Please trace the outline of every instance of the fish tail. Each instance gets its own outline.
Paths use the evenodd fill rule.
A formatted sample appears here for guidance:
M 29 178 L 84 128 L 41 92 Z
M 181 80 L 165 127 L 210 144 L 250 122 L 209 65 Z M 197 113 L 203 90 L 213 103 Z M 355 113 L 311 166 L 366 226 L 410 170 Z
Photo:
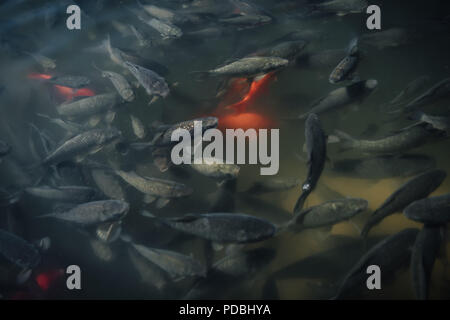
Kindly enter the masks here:
M 359 51 L 358 45 L 359 43 L 359 39 L 358 37 L 354 37 L 350 42 L 348 49 L 348 55 L 352 56 L 356 55 Z
M 156 216 L 149 212 L 145 210 L 142 210 L 140 214 L 145 217 L 150 218 L 157 218 Z
M 193 72 L 188 73 L 193 76 L 196 81 L 202 82 L 207 80 L 210 76 L 210 72 L 206 71 L 191 71 Z

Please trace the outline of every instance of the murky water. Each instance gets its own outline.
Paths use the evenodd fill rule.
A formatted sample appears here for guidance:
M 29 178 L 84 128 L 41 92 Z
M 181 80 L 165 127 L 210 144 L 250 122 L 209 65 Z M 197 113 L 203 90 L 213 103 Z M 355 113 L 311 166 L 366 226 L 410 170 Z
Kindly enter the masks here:
M 121 73 L 131 82 L 135 81 L 129 72 L 115 64 L 105 52 L 96 53 L 92 48 L 98 47 L 110 34 L 113 46 L 139 57 L 141 62 L 164 77 L 172 90 L 168 97 L 149 104 L 150 98 L 142 87 L 134 89 L 136 100 L 120 106 L 112 125 L 121 130 L 128 141 L 135 141 L 129 115 L 137 116 L 148 128 L 156 121 L 171 124 L 208 115 L 219 116 L 219 128 L 280 128 L 280 168 L 277 178 L 306 178 L 307 167 L 302 149 L 305 141 L 303 120 L 285 120 L 306 112 L 314 101 L 348 82 L 333 85 L 328 82 L 329 74 L 343 56 L 319 66 L 295 63 L 276 73 L 243 110 L 236 113 L 225 113 L 225 106 L 237 102 L 243 97 L 228 87 L 229 101 L 215 97 L 222 79 L 195 81 L 192 72 L 211 69 L 268 46 L 275 40 L 294 31 L 312 31 L 312 36 L 303 52 L 304 57 L 336 48 L 344 52 L 352 39 L 366 33 L 366 14 L 311 16 L 304 14 L 304 7 L 292 1 L 253 1 L 274 17 L 271 24 L 240 30 L 217 23 L 218 17 L 208 15 L 195 22 L 180 26 L 185 34 L 179 39 L 164 40 L 140 22 L 125 6 L 136 6 L 135 1 L 86 1 L 78 3 L 83 11 L 81 30 L 67 30 L 65 21 L 67 5 L 62 1 L 6 1 L 0 6 L 1 66 L 0 85 L 1 139 L 12 145 L 12 151 L 0 164 L 1 187 L 15 193 L 33 184 L 38 176 L 32 167 L 37 161 L 30 149 L 30 122 L 59 145 L 65 133 L 35 113 L 58 117 L 55 107 L 76 95 L 76 90 L 57 88 L 41 79 L 47 75 L 81 75 L 90 78 L 87 95 L 113 92 L 114 88 L 93 66 Z M 359 232 L 370 215 L 386 198 L 412 177 L 368 179 L 333 172 L 333 164 L 340 159 L 366 156 L 355 151 L 339 152 L 336 146 L 330 145 L 325 169 L 314 192 L 308 197 L 305 208 L 343 197 L 356 197 L 368 200 L 370 208 L 350 221 L 337 224 L 329 230 L 308 230 L 295 234 L 287 232 L 263 242 L 247 245 L 239 250 L 263 247 L 275 249 L 276 255 L 269 265 L 242 280 L 237 279 L 222 298 L 328 299 L 334 295 L 340 280 L 345 276 L 342 265 L 355 263 L 363 253 Z M 0 292 L 7 297 L 46 298 L 73 298 L 137 299 L 182 298 L 193 285 L 195 279 L 189 278 L 176 282 L 161 292 L 154 289 L 152 275 L 134 264 L 123 241 L 94 245 L 92 233 L 55 220 L 34 218 L 54 210 L 54 203 L 24 194 L 18 203 L 2 211 L 0 226 L 30 241 L 47 236 L 53 241 L 50 250 L 43 254 L 42 261 L 24 286 L 10 286 L 15 269 L 5 264 Z M 381 106 L 391 100 L 413 80 L 428 75 L 428 83 L 415 96 L 449 76 L 450 54 L 448 3 L 437 1 L 375 1 L 382 8 L 382 30 L 400 26 L 410 32 L 411 39 L 405 43 L 380 49 L 367 43 L 360 46 L 361 58 L 356 71 L 360 79 L 377 79 L 378 87 L 371 95 L 362 101 L 319 115 L 325 132 L 331 134 L 336 128 L 356 137 L 379 139 L 413 123 L 405 118 L 392 121 L 392 117 L 381 111 Z M 123 156 L 110 146 L 90 157 L 106 165 L 113 164 L 142 175 L 183 182 L 195 190 L 190 197 L 173 200 L 162 210 L 144 203 L 142 194 L 119 179 L 131 208 L 123 223 L 123 234 L 132 235 L 133 241 L 153 247 L 173 250 L 194 257 L 205 264 L 208 259 L 205 241 L 176 232 L 140 215 L 143 208 L 160 217 L 177 217 L 187 213 L 206 213 L 221 196 L 217 181 L 200 175 L 187 166 L 173 166 L 163 173 L 154 165 L 151 152 L 131 152 Z M 230 212 L 246 213 L 264 218 L 276 224 L 289 220 L 300 192 L 300 186 L 285 191 L 252 196 L 241 193 L 255 182 L 274 178 L 259 175 L 260 165 L 242 165 L 235 186 L 230 186 L 224 201 Z M 342 242 L 361 243 L 361 250 L 345 251 L 321 266 L 317 273 L 299 268 L 297 274 L 275 280 L 274 288 L 268 288 L 267 283 L 273 273 L 299 260 L 338 246 Z M 396 272 L 393 280 L 384 282 L 382 292 L 358 294 L 357 299 L 414 299 L 409 267 Z M 446 263 L 450 248 L 446 239 L 432 271 L 430 299 L 450 299 L 450 271 Z M 441 139 L 407 152 L 434 157 L 437 167 L 450 172 L 449 140 Z M 423 227 L 398 213 L 386 218 L 372 230 L 371 237 L 378 240 L 410 227 Z M 139 26 L 153 42 L 150 47 L 139 47 L 133 34 L 122 36 L 112 21 Z M 67 291 L 64 277 L 58 272 L 73 264 L 80 266 L 82 273 L 82 290 Z M 95 185 L 88 168 L 74 174 L 69 168 L 67 178 L 60 185 Z M 202 39 L 185 36 L 190 31 L 217 25 L 226 31 L 222 36 Z M 55 60 L 57 67 L 53 70 L 45 70 L 25 52 L 38 52 Z M 449 116 L 448 97 L 426 106 L 426 112 Z M 188 1 L 167 1 L 157 4 L 174 10 L 193 4 Z M 446 179 L 431 196 L 450 192 L 450 180 Z M 226 255 L 226 250 L 213 252 L 213 262 Z M 55 10 L 56 16 L 48 15 L 49 10 Z M 223 293 L 219 284 L 215 291 Z

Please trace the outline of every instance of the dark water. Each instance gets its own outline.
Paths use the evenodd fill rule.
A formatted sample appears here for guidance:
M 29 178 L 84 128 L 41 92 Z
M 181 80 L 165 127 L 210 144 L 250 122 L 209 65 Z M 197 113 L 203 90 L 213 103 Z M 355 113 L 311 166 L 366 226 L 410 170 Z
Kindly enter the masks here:
M 12 145 L 12 151 L 0 164 L 1 187 L 15 193 L 33 184 L 38 177 L 32 165 L 38 161 L 30 150 L 30 122 L 59 144 L 65 132 L 35 114 L 45 114 L 57 119 L 56 106 L 69 98 L 47 83 L 29 77 L 33 74 L 82 75 L 92 79 L 88 87 L 96 93 L 114 92 L 114 88 L 92 65 L 123 74 L 130 82 L 135 81 L 131 74 L 113 62 L 106 53 L 94 53 L 88 49 L 98 46 L 109 34 L 114 47 L 129 50 L 166 79 L 171 89 L 169 96 L 149 105 L 149 99 L 142 87 L 133 89 L 137 99 L 118 108 L 113 126 L 121 130 L 126 140 L 135 140 L 129 115 L 137 116 L 148 128 L 155 120 L 170 124 L 207 115 L 216 115 L 225 101 L 215 97 L 221 79 L 194 81 L 192 71 L 211 69 L 266 47 L 273 41 L 293 31 L 310 31 L 312 35 L 303 53 L 304 57 L 329 50 L 341 49 L 344 55 L 350 40 L 368 33 L 365 13 L 354 13 L 343 16 L 314 14 L 304 8 L 321 1 L 253 1 L 272 16 L 272 23 L 245 29 L 219 24 L 218 20 L 230 13 L 198 15 L 199 21 L 178 24 L 185 34 L 181 38 L 165 40 L 139 21 L 125 6 L 135 6 L 135 1 L 77 1 L 83 11 L 81 30 L 68 31 L 65 21 L 67 4 L 62 1 L 6 1 L 0 5 L 1 66 L 0 85 L 5 88 L 0 95 L 0 139 Z M 10 286 L 16 270 L 4 262 L 0 286 L 0 293 L 6 297 L 88 299 L 141 299 L 182 298 L 196 280 L 189 278 L 176 282 L 161 293 L 153 288 L 151 275 L 144 275 L 147 266 L 136 267 L 128 253 L 127 245 L 119 240 L 109 244 L 94 242 L 95 236 L 55 220 L 41 220 L 32 218 L 52 211 L 54 203 L 24 194 L 18 203 L 8 209 L 1 208 L 1 228 L 11 231 L 30 241 L 47 236 L 52 239 L 52 246 L 42 257 L 42 261 L 24 286 Z M 368 200 L 369 208 L 350 222 L 338 223 L 329 230 L 308 230 L 297 234 L 285 233 L 263 242 L 247 245 L 239 250 L 261 247 L 274 249 L 276 256 L 268 265 L 242 280 L 236 280 L 222 298 L 328 299 L 334 295 L 339 281 L 364 252 L 358 230 L 377 207 L 411 176 L 371 179 L 333 172 L 333 162 L 345 158 L 366 156 L 354 151 L 340 153 L 331 145 L 325 169 L 314 192 L 309 196 L 305 206 L 309 207 L 341 197 L 356 197 Z M 369 42 L 360 44 L 361 58 L 356 71 L 360 79 L 377 79 L 377 89 L 365 100 L 319 115 L 326 134 L 338 129 L 355 136 L 370 139 L 381 138 L 413 123 L 404 117 L 394 121 L 382 108 L 414 79 L 427 75 L 428 81 L 413 97 L 449 76 L 449 2 L 436 1 L 372 1 L 382 9 L 382 31 L 400 27 L 407 31 L 408 39 L 380 49 Z M 305 179 L 308 168 L 300 158 L 304 141 L 304 121 L 284 121 L 307 111 L 312 102 L 348 82 L 333 85 L 328 82 L 329 74 L 343 56 L 321 65 L 307 65 L 301 60 L 278 72 L 255 102 L 248 106 L 249 115 L 230 117 L 220 113 L 221 128 L 280 128 L 280 169 L 276 177 Z M 143 175 L 182 182 L 194 188 L 193 196 L 172 201 L 162 209 L 144 203 L 140 192 L 119 179 L 131 209 L 122 224 L 124 233 L 131 235 L 134 241 L 153 247 L 173 250 L 194 257 L 203 263 L 207 261 L 205 241 L 170 230 L 139 214 L 144 208 L 161 217 L 181 216 L 186 213 L 206 213 L 220 190 L 214 180 L 194 172 L 191 168 L 175 166 L 161 173 L 153 162 L 151 152 L 120 154 L 110 146 L 90 157 L 106 165 L 111 163 Z M 229 198 L 224 199 L 230 212 L 241 212 L 265 218 L 277 224 L 289 220 L 301 187 L 249 198 L 241 193 L 255 182 L 274 178 L 259 175 L 259 165 L 243 165 Z M 410 272 L 408 267 L 398 271 L 390 282 L 383 282 L 382 293 L 361 293 L 354 297 L 362 299 L 414 299 Z M 432 271 L 430 299 L 450 299 L 449 271 L 445 258 L 449 253 L 449 241 L 444 241 Z M 342 250 L 326 259 L 323 264 L 301 267 L 289 277 L 276 279 L 270 289 L 267 284 L 273 273 L 298 260 L 338 247 L 342 243 L 353 243 L 356 249 Z M 421 224 L 410 221 L 403 214 L 394 214 L 372 229 L 371 236 L 378 241 L 408 227 L 422 228 Z M 448 140 L 440 139 L 407 152 L 434 157 L 437 168 L 450 171 Z M 49 281 L 49 288 L 38 285 L 39 280 L 72 264 L 80 266 L 82 273 L 82 291 L 66 290 L 64 276 Z M 149 47 L 140 47 L 132 34 L 122 36 L 112 21 L 139 26 L 153 42 Z M 68 170 L 67 176 L 59 185 L 96 185 L 88 169 L 79 171 Z M 224 32 L 221 36 L 202 39 L 187 37 L 188 32 L 216 25 Z M 40 53 L 55 60 L 57 68 L 46 71 L 23 51 Z M 424 107 L 429 113 L 449 116 L 448 96 Z M 154 1 L 157 6 L 178 10 L 195 6 L 195 1 Z M 449 193 L 450 185 L 448 178 L 431 196 Z M 225 256 L 226 250 L 214 252 L 213 262 Z M 222 283 L 213 291 L 222 292 Z

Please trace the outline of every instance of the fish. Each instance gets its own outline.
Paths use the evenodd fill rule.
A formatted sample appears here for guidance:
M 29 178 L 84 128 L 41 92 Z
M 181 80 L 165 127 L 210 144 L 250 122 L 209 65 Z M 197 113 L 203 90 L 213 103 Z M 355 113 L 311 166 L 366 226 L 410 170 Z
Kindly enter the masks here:
M 404 215 L 409 219 L 419 222 L 427 224 L 435 225 L 439 225 L 447 223 L 450 221 L 450 194 L 446 194 L 442 195 L 433 197 L 420 199 L 408 205 L 404 210 Z
M 235 26 L 243 28 L 247 28 L 254 27 L 267 24 L 272 22 L 273 19 L 269 16 L 260 14 L 257 14 L 253 15 L 237 15 L 232 17 L 222 18 L 218 20 L 219 23 L 227 25 Z
M 168 274 L 163 270 L 154 264 L 150 262 L 146 259 L 132 247 L 129 247 L 127 251 L 128 251 L 128 255 L 132 263 L 134 268 L 137 272 L 141 281 L 145 284 L 149 285 L 154 288 L 156 288 L 160 292 L 167 288 L 168 285 L 171 281 Z
M 442 239 L 439 226 L 431 226 L 425 225 L 418 234 L 412 250 L 411 261 L 411 272 L 412 284 L 416 298 L 416 299 L 425 300 L 429 298 L 429 290 L 433 266 L 438 254 L 442 241 Z
M 190 164 L 193 169 L 203 175 L 213 178 L 224 180 L 237 179 L 240 169 L 239 165 L 225 163 L 222 159 L 215 158 L 211 158 L 205 157 L 207 158 L 203 158 L 203 162 L 201 164 L 197 164 L 194 162 Z
M 160 76 L 155 72 L 151 70 L 138 65 L 132 63 L 126 60 L 124 64 L 127 68 L 139 82 L 143 87 L 146 91 L 149 96 L 160 96 L 164 98 L 168 95 L 170 91 L 169 87 L 164 78 Z
M 156 133 L 151 143 L 151 145 L 163 147 L 173 145 L 174 143 L 171 139 L 173 132 L 179 129 L 184 129 L 188 131 L 193 137 L 195 122 L 201 122 L 203 132 L 202 133 L 209 129 L 217 127 L 219 120 L 217 117 L 205 117 L 203 118 L 199 118 L 193 119 L 170 125 L 160 125 L 155 128 Z
M 309 114 L 313 113 L 318 114 L 337 109 L 345 106 L 355 102 L 361 101 L 369 95 L 376 88 L 378 84 L 377 80 L 370 80 L 358 81 L 347 86 L 336 89 L 312 103 L 308 112 L 302 114 L 297 118 L 301 119 L 305 119 Z
M 181 217 L 175 218 L 156 218 L 164 224 L 176 230 L 202 238 L 218 244 L 243 243 L 249 243 L 262 241 L 274 236 L 277 228 L 267 220 L 245 214 L 237 213 L 210 213 L 208 214 L 187 214 Z M 143 216 L 155 218 L 153 215 L 147 212 L 142 212 Z
M 407 177 L 419 174 L 432 169 L 436 168 L 436 160 L 430 156 L 418 154 L 407 154 L 403 155 L 386 155 L 374 156 L 363 158 L 350 158 L 333 161 L 332 172 L 339 174 L 366 179 L 379 179 L 397 177 Z
M 209 76 L 228 77 L 243 77 L 250 78 L 269 73 L 269 72 L 281 69 L 289 64 L 289 61 L 286 59 L 275 57 L 245 57 L 225 65 L 212 70 L 204 71 L 194 71 L 193 74 L 197 74 L 201 77 Z
M 430 80 L 429 76 L 422 76 L 413 80 L 399 93 L 390 101 L 388 102 L 386 106 L 382 106 L 382 111 L 389 112 L 389 113 L 394 112 L 393 107 L 401 103 L 410 99 L 421 90 L 424 88 L 424 87 Z
M 17 236 L 5 230 L 0 229 L 0 255 L 13 264 L 22 269 L 21 273 L 18 275 L 17 282 L 22 283 L 26 281 L 30 277 L 32 270 L 38 266 L 42 260 L 40 252 L 36 246 Z
M 93 129 L 82 133 L 71 138 L 64 142 L 49 154 L 42 162 L 43 165 L 52 165 L 69 159 L 75 158 L 79 161 L 81 161 L 86 153 L 92 154 L 97 152 L 105 146 L 121 137 L 121 132 L 114 128 L 110 128 L 106 129 Z
M 156 265 L 167 273 L 172 280 L 176 281 L 188 277 L 206 277 L 206 266 L 202 264 L 192 257 L 172 251 L 148 247 L 143 245 L 130 242 L 130 245 L 141 255 L 150 262 Z
M 280 192 L 284 191 L 289 190 L 302 184 L 301 180 L 297 178 L 292 178 L 289 177 L 285 178 L 273 178 L 269 180 L 258 181 L 253 183 L 247 190 L 243 191 L 245 193 L 258 195 L 261 194 L 273 192 Z
M 416 111 L 408 117 L 411 120 L 419 121 L 411 126 L 426 124 L 428 129 L 432 129 L 443 132 L 444 136 L 449 136 L 450 132 L 450 117 L 438 116 L 430 115 L 425 113 L 421 111 Z
M 331 0 L 316 4 L 313 6 L 321 11 L 329 13 L 333 13 L 339 16 L 343 16 L 348 14 L 357 13 L 361 13 L 365 11 L 369 4 L 368 4 L 367 0 Z
M 82 203 L 90 201 L 94 198 L 97 194 L 96 190 L 90 187 L 80 186 L 61 186 L 57 187 L 43 186 L 38 187 L 30 187 L 25 189 L 25 193 L 44 199 L 52 200 L 60 202 L 77 203 Z
M 420 107 L 425 106 L 443 98 L 450 97 L 450 78 L 446 78 L 433 86 L 425 92 L 407 104 L 403 109 L 403 113 L 409 113 L 415 111 Z
M 295 61 L 298 57 L 303 51 L 307 44 L 307 42 L 303 40 L 294 40 L 290 41 L 287 41 L 279 43 L 271 47 L 265 49 L 259 50 L 252 54 L 250 56 L 271 57 L 277 57 L 289 60 L 290 62 Z
M 315 188 L 320 177 L 324 169 L 327 155 L 327 139 L 322 127 L 320 120 L 316 114 L 312 113 L 307 117 L 305 124 L 305 135 L 307 158 L 307 163 L 308 171 L 306 180 L 303 183 L 301 188 L 302 192 L 294 207 L 294 213 L 299 212 L 303 207 L 304 203 L 309 195 Z
M 36 113 L 36 115 L 40 117 L 49 121 L 49 122 L 54 124 L 66 131 L 68 136 L 73 136 L 87 130 L 87 127 L 84 126 L 72 121 L 65 120 L 58 118 L 52 118 L 47 115 Z
M 201 299 L 221 296 L 226 292 L 237 284 L 245 280 L 249 280 L 264 269 L 272 262 L 276 255 L 276 250 L 269 248 L 260 247 L 260 248 L 234 252 L 215 262 L 208 272 L 207 277 L 198 279 L 184 296 L 183 299 L 191 300 L 196 299 Z M 221 291 L 216 289 L 221 287 Z
M 396 47 L 410 43 L 414 37 L 412 36 L 413 32 L 409 32 L 408 29 L 394 27 L 396 28 L 389 28 L 381 30 L 381 31 L 366 33 L 360 36 L 360 42 L 365 46 L 369 46 L 374 47 L 379 50 L 382 50 L 386 48 Z
M 363 255 L 360 259 L 351 269 L 342 280 L 336 294 L 332 299 L 339 299 L 347 297 L 356 291 L 360 290 L 369 291 L 366 286 L 367 274 L 367 267 L 371 265 L 377 265 L 383 273 L 382 280 L 387 279 L 404 266 L 409 264 L 411 257 L 411 249 L 420 230 L 413 228 L 409 228 L 403 230 L 388 237 L 381 241 L 370 249 L 367 253 Z
M 332 85 L 337 83 L 351 78 L 351 74 L 353 73 L 357 66 L 359 59 L 358 40 L 356 37 L 350 44 L 348 53 L 346 57 L 342 60 L 339 63 L 332 72 L 329 77 L 329 81 Z
M 399 188 L 390 196 L 385 201 L 379 208 L 374 211 L 365 225 L 361 233 L 362 237 L 366 237 L 372 227 L 376 225 L 386 217 L 396 212 L 400 212 L 410 204 L 417 200 L 425 198 L 439 187 L 446 177 L 446 172 L 440 169 L 436 169 L 424 173 L 409 180 Z
M 183 36 L 183 31 L 178 27 L 171 23 L 151 16 L 145 11 L 133 9 L 127 7 L 128 10 L 135 14 L 140 21 L 156 31 L 160 35 L 163 40 L 170 39 L 175 39 L 179 38 Z
M 103 200 L 101 201 L 96 201 L 84 203 L 76 206 L 66 211 L 46 214 L 37 217 L 41 219 L 48 218 L 52 218 L 70 223 L 82 227 L 86 227 L 97 226 L 109 222 L 115 222 L 123 219 L 127 215 L 130 206 L 127 202 L 119 200 Z
M 106 196 L 111 199 L 120 200 L 126 200 L 125 192 L 121 186 L 119 182 L 114 175 L 110 173 L 106 170 L 98 169 L 94 169 L 91 171 L 91 175 L 96 185 L 102 192 Z
M 151 40 L 147 38 L 146 37 L 141 30 L 137 29 L 134 25 L 129 25 L 130 28 L 133 34 L 136 38 L 140 47 L 150 47 L 152 44 Z
M 70 75 L 66 76 L 56 76 L 51 78 L 46 81 L 52 84 L 67 87 L 77 89 L 82 88 L 87 86 L 91 83 L 90 79 L 84 76 L 79 76 Z
M 98 258 L 103 261 L 107 262 L 111 262 L 114 258 L 114 254 L 110 246 L 109 246 L 103 242 L 96 239 L 90 239 L 89 243 L 93 252 L 97 258 Z
M 118 222 L 107 223 L 99 225 L 96 229 L 95 232 L 97 239 L 104 243 L 108 243 L 107 244 L 111 243 L 115 241 L 120 237 L 122 229 L 122 221 L 116 221 Z
M 135 116 L 130 114 L 131 124 L 132 124 L 133 132 L 137 138 L 142 139 L 144 139 L 146 136 L 147 132 L 145 127 L 139 118 L 135 117 Z
M 414 126 L 398 133 L 387 137 L 375 140 L 359 140 L 352 137 L 348 134 L 339 130 L 334 131 L 335 136 L 338 138 L 340 151 L 353 150 L 367 154 L 398 154 L 420 146 L 428 142 L 436 141 L 439 136 L 422 126 Z
M 331 226 L 340 222 L 348 220 L 367 209 L 368 205 L 368 200 L 357 198 L 346 198 L 342 199 L 328 201 L 316 206 L 305 209 L 295 214 L 293 218 L 287 224 L 288 228 L 297 232 L 301 231 L 305 229 L 326 227 Z
M 171 199 L 185 197 L 190 195 L 193 193 L 193 189 L 184 184 L 168 180 L 141 176 L 132 171 L 128 172 L 116 169 L 115 174 L 122 178 L 126 182 L 141 192 L 145 194 L 144 203 L 151 203 L 156 201 L 156 207 L 161 208 L 168 204 Z
M 23 52 L 33 58 L 36 62 L 40 64 L 45 70 L 54 69 L 56 68 L 56 64 L 55 60 L 52 59 L 40 54 L 36 53 L 26 52 L 27 51 Z
M 84 98 L 71 102 L 62 104 L 56 107 L 56 109 L 59 115 L 69 118 L 84 117 L 92 116 L 101 113 L 105 112 L 112 109 L 116 104 L 120 102 L 119 96 L 115 93 L 106 93 Z
M 120 95 L 123 100 L 127 102 L 131 102 L 134 101 L 135 97 L 133 90 L 131 86 L 127 80 L 121 74 L 111 71 L 102 70 L 97 67 L 94 65 L 95 68 L 101 72 L 102 77 L 108 78 L 111 82 L 119 95 Z

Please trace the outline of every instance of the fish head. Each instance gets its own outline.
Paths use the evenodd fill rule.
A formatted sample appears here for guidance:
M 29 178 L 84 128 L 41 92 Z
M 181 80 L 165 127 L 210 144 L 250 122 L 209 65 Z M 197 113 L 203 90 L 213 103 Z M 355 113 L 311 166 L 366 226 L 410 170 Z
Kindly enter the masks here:
M 378 85 L 378 81 L 374 79 L 370 79 L 365 82 L 365 87 L 370 90 L 374 90 Z
M 103 139 L 102 143 L 107 143 L 112 142 L 122 137 L 122 133 L 120 130 L 111 127 L 111 128 L 106 129 L 104 130 Z
M 106 206 L 105 210 L 108 211 L 112 221 L 117 221 L 123 219 L 127 214 L 130 208 L 130 207 L 129 203 L 121 200 L 111 200 L 106 202 Z
M 356 199 L 348 199 L 347 202 L 348 207 L 349 211 L 357 213 L 359 213 L 367 209 L 368 205 L 368 201 L 364 199 L 354 198 Z

